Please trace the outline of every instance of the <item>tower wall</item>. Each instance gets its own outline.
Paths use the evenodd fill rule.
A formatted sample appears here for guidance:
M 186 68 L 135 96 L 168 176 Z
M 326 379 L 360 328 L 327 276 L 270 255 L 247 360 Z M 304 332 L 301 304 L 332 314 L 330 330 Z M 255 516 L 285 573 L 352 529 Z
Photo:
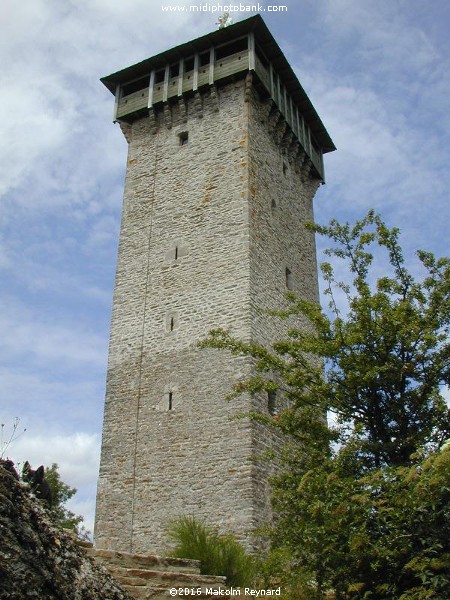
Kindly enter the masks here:
M 168 521 L 182 515 L 193 515 L 228 532 L 235 532 L 251 548 L 253 543 L 249 534 L 271 516 L 267 478 L 270 468 L 253 458 L 274 443 L 268 430 L 235 415 L 256 408 L 267 412 L 267 398 L 243 396 L 230 404 L 224 399 L 235 382 L 252 374 L 251 362 L 219 351 L 198 349 L 195 345 L 214 327 L 228 328 L 239 338 L 268 344 L 283 335 L 290 323 L 265 317 L 258 308 L 280 308 L 286 289 L 286 268 L 290 269 L 293 290 L 307 297 L 317 299 L 317 274 L 313 236 L 302 228 L 305 220 L 312 220 L 312 199 L 319 183 L 310 176 L 308 162 L 286 128 L 286 124 L 271 104 L 261 101 L 249 77 L 193 97 L 125 126 L 129 149 L 111 331 L 100 476 L 98 489 L 95 539 L 97 547 L 137 552 L 163 552 L 166 546 L 164 531 Z M 180 134 L 189 133 L 186 145 L 180 145 Z

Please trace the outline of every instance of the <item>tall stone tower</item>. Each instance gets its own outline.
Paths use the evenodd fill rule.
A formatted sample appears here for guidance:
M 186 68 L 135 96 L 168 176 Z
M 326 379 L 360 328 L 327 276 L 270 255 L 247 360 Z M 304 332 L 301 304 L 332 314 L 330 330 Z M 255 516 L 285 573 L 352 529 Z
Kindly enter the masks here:
M 251 533 L 270 517 L 268 467 L 254 458 L 273 443 L 269 430 L 248 420 L 234 418 L 239 412 L 276 410 L 276 397 L 244 396 L 232 403 L 224 400 L 235 382 L 252 374 L 252 362 L 220 351 L 199 349 L 196 344 L 214 327 L 228 328 L 239 338 L 268 344 L 283 335 L 286 325 L 264 315 L 259 308 L 280 308 L 288 288 L 309 299 L 319 298 L 314 237 L 303 228 L 303 222 L 313 220 L 312 198 L 324 177 L 322 154 L 336 149 L 321 121 L 262 18 L 258 15 L 184 44 L 101 79 L 115 97 L 114 121 L 119 122 L 129 146 L 111 330 L 100 475 L 98 489 L 95 535 L 96 547 L 136 552 L 163 552 L 166 543 L 164 530 L 168 521 L 180 515 L 193 515 L 228 532 L 234 532 L 251 548 Z

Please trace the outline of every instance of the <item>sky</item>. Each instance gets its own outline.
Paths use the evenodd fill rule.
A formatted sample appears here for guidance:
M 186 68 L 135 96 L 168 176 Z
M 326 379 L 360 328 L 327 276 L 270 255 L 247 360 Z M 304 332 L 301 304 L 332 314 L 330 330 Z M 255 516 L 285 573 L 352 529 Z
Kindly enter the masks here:
M 101 437 L 109 329 L 120 220 L 127 145 L 118 125 L 112 122 L 114 98 L 98 79 L 183 42 L 217 29 L 218 3 L 202 2 L 203 12 L 189 12 L 190 0 L 3 0 L 0 13 L 2 80 L 0 96 L 0 414 L 4 443 L 9 437 L 16 418 L 20 419 L 16 433 L 21 434 L 4 453 L 18 463 L 28 459 L 34 467 L 58 463 L 63 481 L 78 488 L 70 509 L 85 516 L 87 528 L 92 530 Z M 327 183 L 319 189 L 315 201 L 316 221 L 326 223 L 331 218 L 354 221 L 374 207 L 391 226 L 399 226 L 412 270 L 416 269 L 414 250 L 420 248 L 448 256 L 450 111 L 450 2 L 440 0 L 281 0 L 287 10 L 267 11 L 273 0 L 260 2 L 258 9 L 300 80 L 339 150 L 324 157 Z M 235 22 L 256 12 L 232 12 Z M 162 11 L 163 4 L 181 7 L 174 11 Z

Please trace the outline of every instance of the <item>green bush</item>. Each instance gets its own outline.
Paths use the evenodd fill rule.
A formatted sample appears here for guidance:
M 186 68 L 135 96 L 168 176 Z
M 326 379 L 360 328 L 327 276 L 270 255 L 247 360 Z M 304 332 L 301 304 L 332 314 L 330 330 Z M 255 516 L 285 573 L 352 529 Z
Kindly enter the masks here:
M 185 516 L 174 521 L 169 525 L 168 532 L 170 538 L 176 545 L 175 549 L 171 552 L 171 556 L 181 558 L 188 558 L 200 561 L 200 570 L 201 574 L 225 576 L 227 585 L 239 587 L 252 585 L 256 571 L 256 562 L 231 535 L 219 535 L 218 532 L 193 518 Z

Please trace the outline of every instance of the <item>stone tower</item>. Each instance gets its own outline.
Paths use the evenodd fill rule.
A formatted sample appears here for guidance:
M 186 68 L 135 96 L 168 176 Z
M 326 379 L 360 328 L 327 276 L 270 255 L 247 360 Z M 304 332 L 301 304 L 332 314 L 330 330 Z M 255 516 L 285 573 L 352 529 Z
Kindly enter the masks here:
M 274 411 L 277 398 L 243 396 L 231 403 L 224 400 L 235 382 L 252 374 L 252 363 L 220 351 L 199 349 L 196 344 L 214 327 L 228 328 L 239 338 L 268 344 L 283 335 L 286 325 L 263 315 L 259 308 L 280 308 L 287 288 L 313 300 L 319 298 L 314 237 L 303 228 L 303 222 L 313 220 L 312 198 L 324 177 L 322 154 L 335 148 L 316 112 L 262 18 L 258 15 L 184 44 L 101 79 L 115 97 L 114 120 L 119 123 L 129 145 L 111 330 L 100 474 L 98 487 L 95 535 L 96 547 L 135 552 L 162 552 L 166 545 L 164 529 L 168 521 L 180 515 L 193 515 L 228 532 L 235 532 L 251 549 L 253 541 L 249 534 L 271 517 L 267 466 L 253 459 L 274 442 L 263 426 L 234 416 L 251 410 Z

